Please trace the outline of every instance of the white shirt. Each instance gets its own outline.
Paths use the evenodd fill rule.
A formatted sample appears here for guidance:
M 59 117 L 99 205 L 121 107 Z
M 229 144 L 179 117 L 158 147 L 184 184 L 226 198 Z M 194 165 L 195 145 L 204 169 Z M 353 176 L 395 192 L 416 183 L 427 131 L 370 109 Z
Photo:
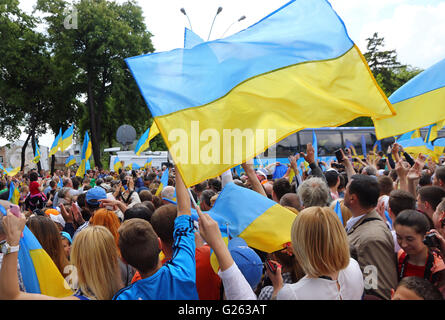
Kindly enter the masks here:
M 292 284 L 285 284 L 281 290 L 277 293 L 277 300 L 357 300 L 361 300 L 364 290 L 364 283 L 363 276 L 358 263 L 354 259 L 350 258 L 350 262 L 348 266 L 339 272 L 338 280 L 331 280 L 320 278 L 309 278 L 306 276 L 301 279 L 297 282 Z M 340 289 L 338 289 L 337 282 L 338 282 Z
M 226 300 L 257 300 L 256 296 L 249 284 L 235 263 L 227 269 L 223 271 L 219 271 L 218 274 L 222 281 L 225 293 Z
M 352 217 L 347 221 L 346 226 L 346 232 L 348 232 L 351 227 L 365 215 L 364 213 L 363 215 L 356 217 Z

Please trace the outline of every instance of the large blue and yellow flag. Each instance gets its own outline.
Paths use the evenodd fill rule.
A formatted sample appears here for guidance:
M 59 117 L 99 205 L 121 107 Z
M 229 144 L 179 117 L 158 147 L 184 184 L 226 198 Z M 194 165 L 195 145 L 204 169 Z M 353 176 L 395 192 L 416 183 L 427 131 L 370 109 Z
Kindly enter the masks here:
M 140 156 L 141 152 L 145 151 L 149 146 L 149 134 L 150 128 L 143 133 L 143 134 L 138 141 L 136 146 L 135 148 L 135 152 L 137 156 Z
M 255 24 L 240 32 L 225 38 L 199 43 L 190 48 L 133 57 L 126 60 L 161 134 L 186 185 L 190 186 L 217 175 L 248 160 L 289 135 L 304 128 L 313 128 L 340 125 L 361 116 L 382 118 L 394 115 L 392 107 L 373 77 L 364 58 L 357 47 L 349 37 L 342 21 L 326 0 L 307 0 L 303 1 L 291 1 Z
M 164 188 L 168 185 L 169 171 L 169 170 L 167 167 L 165 171 L 164 171 L 160 180 L 160 184 L 155 194 L 157 196 L 159 196 Z
M 18 205 L 19 203 L 20 197 L 20 193 L 18 189 L 19 188 L 16 188 L 14 183 L 12 182 L 11 181 L 9 188 L 9 194 L 8 201 L 9 201 L 14 204 Z
M 55 154 L 61 148 L 62 144 L 62 128 L 59 129 L 59 133 L 55 138 L 55 140 L 54 140 L 49 152 L 48 157 L 50 157 Z
M 433 160 L 437 162 L 443 150 L 438 147 L 437 148 L 430 142 L 426 142 L 420 137 L 416 138 L 410 139 L 405 139 L 397 143 L 403 147 L 404 151 L 416 157 L 421 153 L 430 156 Z
M 67 159 L 65 163 L 65 167 L 69 167 L 74 165 L 75 163 L 76 165 L 76 161 L 73 155 L 70 155 Z
M 40 161 L 41 153 L 39 148 L 36 142 L 35 145 L 35 152 L 34 157 L 32 161 L 32 162 L 37 163 Z
M 250 247 L 266 252 L 270 253 L 284 248 L 285 244 L 291 241 L 291 226 L 296 216 L 293 212 L 262 195 L 249 189 L 238 186 L 232 182 L 226 185 L 219 195 L 214 205 L 208 212 L 213 218 L 213 215 L 223 218 L 228 224 L 228 232 L 231 237 L 242 237 Z M 220 226 L 223 223 L 219 222 Z
M 439 121 L 445 120 L 445 59 L 444 59 L 419 74 L 410 80 L 392 94 L 389 99 L 397 113 L 394 117 L 378 120 L 374 120 L 375 129 L 378 139 L 381 139 L 394 136 L 433 124 Z
M 118 172 L 121 167 L 122 169 L 122 163 L 119 158 L 119 157 L 116 156 L 114 160 L 113 167 L 114 171 L 117 172 Z
M 89 161 L 87 164 L 87 162 L 90 157 L 92 153 L 92 146 L 91 142 L 89 138 L 88 132 L 86 132 L 84 138 L 83 144 L 81 152 L 81 162 L 78 169 L 76 173 L 76 176 L 82 177 L 84 176 L 86 171 L 89 166 Z
M 61 151 L 64 151 L 70 147 L 72 143 L 73 139 L 74 128 L 74 124 L 73 124 L 64 132 L 62 136 L 61 147 Z
M 12 177 L 19 173 L 20 169 L 20 167 L 15 167 L 17 168 L 6 168 L 4 169 L 6 173 L 6 175 L 10 176 L 11 177 Z

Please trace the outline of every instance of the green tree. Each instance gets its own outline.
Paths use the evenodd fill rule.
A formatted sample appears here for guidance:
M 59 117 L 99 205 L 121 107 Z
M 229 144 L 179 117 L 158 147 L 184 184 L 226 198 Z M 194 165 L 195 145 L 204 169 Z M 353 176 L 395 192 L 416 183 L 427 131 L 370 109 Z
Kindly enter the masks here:
M 73 3 L 72 8 L 66 0 L 39 0 L 37 8 L 50 15 L 45 18 L 48 24 L 48 32 L 54 52 L 63 51 L 66 57 L 79 71 L 76 81 L 79 96 L 83 98 L 83 112 L 79 122 L 82 135 L 85 130 L 89 128 L 91 138 L 95 165 L 102 168 L 101 153 L 102 141 L 106 136 L 109 144 L 119 125 L 128 121 L 136 127 L 140 127 L 150 116 L 137 88 L 125 63 L 125 58 L 154 51 L 150 38 L 151 34 L 147 30 L 144 21 L 141 8 L 132 0 L 119 5 L 116 1 L 96 0 L 81 0 Z M 66 29 L 67 13 L 71 13 L 77 20 L 77 28 Z

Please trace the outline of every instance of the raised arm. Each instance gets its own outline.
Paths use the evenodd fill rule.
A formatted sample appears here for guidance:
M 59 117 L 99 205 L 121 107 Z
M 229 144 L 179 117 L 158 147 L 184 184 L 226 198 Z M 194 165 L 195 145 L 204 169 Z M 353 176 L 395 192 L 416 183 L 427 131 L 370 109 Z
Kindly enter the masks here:
M 252 186 L 253 190 L 257 192 L 266 197 L 267 197 L 263 187 L 257 177 L 255 171 L 253 167 L 253 161 L 249 161 L 251 162 L 246 162 L 242 164 L 242 167 L 245 171 Z
M 191 203 L 190 196 L 186 188 L 179 170 L 175 167 L 175 171 L 176 173 L 175 177 L 176 181 L 176 185 L 177 207 L 177 216 L 184 215 L 191 215 Z

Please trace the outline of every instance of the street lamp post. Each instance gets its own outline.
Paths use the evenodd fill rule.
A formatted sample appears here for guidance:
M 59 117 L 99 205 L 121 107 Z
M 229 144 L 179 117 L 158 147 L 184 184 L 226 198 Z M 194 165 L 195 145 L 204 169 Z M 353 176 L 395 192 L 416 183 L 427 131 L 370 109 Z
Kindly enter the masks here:
M 242 16 L 237 20 L 232 23 L 225 31 L 221 37 L 222 39 L 226 33 L 233 25 L 234 24 L 237 22 L 239 22 L 245 19 L 247 17 L 243 15 L 244 16 Z
M 184 8 L 181 8 L 180 11 L 187 17 L 190 27 L 191 30 L 193 30 L 192 27 L 190 20 Z
M 218 8 L 212 23 L 208 37 L 207 41 L 209 40 L 210 36 L 213 26 L 214 23 L 217 15 L 221 12 L 223 8 L 221 7 Z

